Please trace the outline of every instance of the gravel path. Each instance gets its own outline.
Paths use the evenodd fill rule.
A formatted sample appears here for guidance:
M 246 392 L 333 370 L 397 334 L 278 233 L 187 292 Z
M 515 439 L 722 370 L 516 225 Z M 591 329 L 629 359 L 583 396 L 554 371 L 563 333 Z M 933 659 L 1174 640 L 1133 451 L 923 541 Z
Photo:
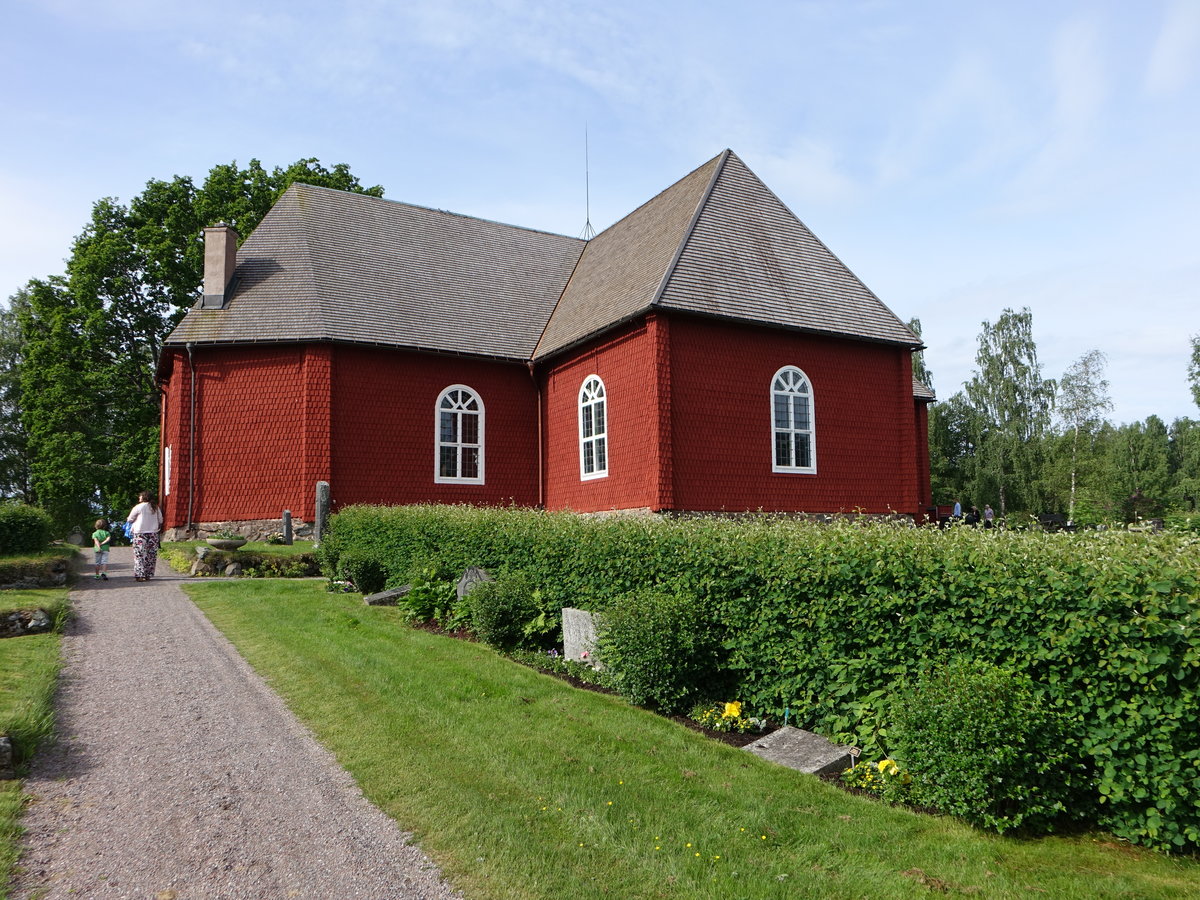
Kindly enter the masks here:
M 81 581 L 74 595 L 76 615 L 64 638 L 66 664 L 58 701 L 58 742 L 38 756 L 24 789 L 35 798 L 22 822 L 28 831 L 13 898 L 148 898 L 152 900 L 239 900 L 253 898 L 313 898 L 342 900 L 459 897 L 441 879 L 437 869 L 393 822 L 365 800 L 354 783 L 180 590 L 178 577 L 160 560 L 157 579 L 143 584 L 132 580 L 132 550 L 114 549 L 108 582 Z

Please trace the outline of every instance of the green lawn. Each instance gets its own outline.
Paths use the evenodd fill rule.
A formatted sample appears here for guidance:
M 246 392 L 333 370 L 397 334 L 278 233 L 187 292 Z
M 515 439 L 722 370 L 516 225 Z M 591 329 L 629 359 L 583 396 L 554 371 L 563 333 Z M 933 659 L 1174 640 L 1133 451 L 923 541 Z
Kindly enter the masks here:
M 485 647 L 407 628 L 394 609 L 365 607 L 357 595 L 328 594 L 314 582 L 257 581 L 187 585 L 192 597 L 356 778 L 369 798 L 401 823 L 470 898 L 850 898 L 927 897 L 931 892 L 986 897 L 1194 897 L 1200 895 L 1200 864 L 1131 848 L 1102 835 L 1026 840 L 983 835 L 945 817 L 924 816 L 856 797 L 814 779 L 767 763 L 605 695 L 581 691 L 504 659 Z
M 21 755 L 49 735 L 53 721 L 53 697 L 59 665 L 59 635 L 54 633 L 0 639 L 0 733 L 9 735 Z M 22 805 L 20 780 L 0 780 L 0 897 L 10 876 L 12 866 L 17 858 L 20 831 L 18 821 Z M 66 611 L 68 592 L 66 588 L 47 590 L 0 591 L 0 614 L 17 609 L 43 607 L 56 619 Z

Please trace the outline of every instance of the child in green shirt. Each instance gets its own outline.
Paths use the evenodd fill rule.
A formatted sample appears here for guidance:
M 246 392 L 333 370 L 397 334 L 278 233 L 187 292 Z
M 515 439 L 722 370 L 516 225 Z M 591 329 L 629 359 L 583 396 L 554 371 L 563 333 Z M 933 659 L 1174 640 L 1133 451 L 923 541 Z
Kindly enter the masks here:
M 107 580 L 107 568 L 109 551 L 111 546 L 111 533 L 109 529 L 109 524 L 106 519 L 100 518 L 95 523 L 95 530 L 92 535 L 95 558 L 95 572 L 94 579 L 101 580 Z

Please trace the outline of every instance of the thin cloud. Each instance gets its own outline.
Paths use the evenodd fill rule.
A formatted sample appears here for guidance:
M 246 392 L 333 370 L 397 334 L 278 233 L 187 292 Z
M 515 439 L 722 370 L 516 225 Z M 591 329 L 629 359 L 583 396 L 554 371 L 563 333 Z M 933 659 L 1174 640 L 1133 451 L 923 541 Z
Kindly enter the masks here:
M 1160 96 L 1180 91 L 1191 81 L 1197 65 L 1197 58 L 1200 54 L 1200 5 L 1192 0 L 1174 0 L 1167 5 L 1161 28 L 1150 54 L 1145 75 L 1145 88 L 1148 94 Z

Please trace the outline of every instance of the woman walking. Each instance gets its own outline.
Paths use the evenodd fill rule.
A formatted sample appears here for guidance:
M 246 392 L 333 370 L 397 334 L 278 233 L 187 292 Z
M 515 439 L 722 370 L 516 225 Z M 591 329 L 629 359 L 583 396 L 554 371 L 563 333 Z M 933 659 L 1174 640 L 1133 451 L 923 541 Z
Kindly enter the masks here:
M 163 516 L 154 494 L 148 491 L 142 491 L 139 495 L 139 502 L 131 511 L 126 521 L 132 525 L 132 537 L 134 552 L 134 572 L 135 580 L 140 582 L 149 580 L 155 571 L 158 552 L 163 525 Z

